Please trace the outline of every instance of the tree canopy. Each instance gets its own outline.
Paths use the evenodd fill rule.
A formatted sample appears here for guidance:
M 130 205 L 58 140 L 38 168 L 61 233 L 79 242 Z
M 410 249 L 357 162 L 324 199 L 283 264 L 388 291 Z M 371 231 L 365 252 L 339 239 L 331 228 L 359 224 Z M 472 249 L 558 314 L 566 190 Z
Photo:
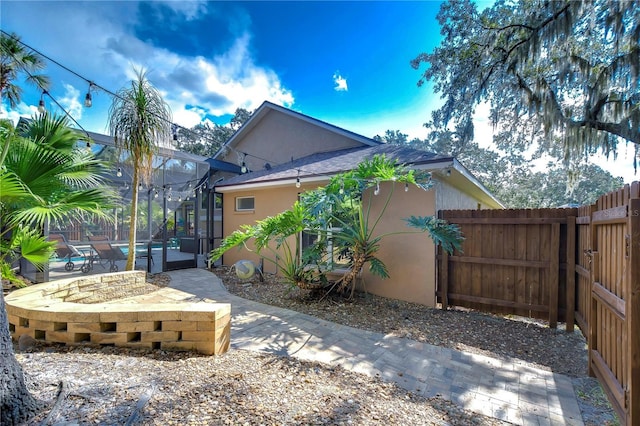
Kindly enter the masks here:
M 444 133 L 464 144 L 474 139 L 473 117 L 479 104 L 490 104 L 490 119 L 498 131 L 494 141 L 503 149 L 523 150 L 533 142 L 539 142 L 543 149 L 557 149 L 559 141 L 566 157 L 574 157 L 599 151 L 614 154 L 619 140 L 635 144 L 637 154 L 640 143 L 640 90 L 638 75 L 640 71 L 640 8 L 635 1 L 605 0 L 581 1 L 513 1 L 499 0 L 491 7 L 479 12 L 471 0 L 451 0 L 443 4 L 437 18 L 441 26 L 442 42 L 432 52 L 419 54 L 410 64 L 416 69 L 426 66 L 418 85 L 430 82 L 444 100 L 442 107 L 435 111 L 426 125 L 432 130 L 431 137 L 437 140 Z
M 200 123 L 190 129 L 178 132 L 177 148 L 185 152 L 209 157 L 213 157 L 226 141 L 250 118 L 251 114 L 248 110 L 241 108 L 237 108 L 228 125 L 211 124 L 207 122 Z

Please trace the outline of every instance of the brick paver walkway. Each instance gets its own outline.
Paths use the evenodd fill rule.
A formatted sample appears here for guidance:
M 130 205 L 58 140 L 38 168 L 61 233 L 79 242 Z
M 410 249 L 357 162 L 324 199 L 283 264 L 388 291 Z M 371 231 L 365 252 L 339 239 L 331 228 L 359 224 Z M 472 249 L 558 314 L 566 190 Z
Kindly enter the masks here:
M 341 325 L 289 310 L 253 302 L 228 293 L 217 276 L 204 269 L 190 269 L 170 272 L 172 287 L 201 297 L 232 304 L 231 348 L 265 352 L 341 366 L 349 370 L 381 378 L 386 381 L 393 382 L 414 393 L 428 397 L 438 395 L 472 411 L 520 425 L 584 425 L 570 377 L 534 368 L 515 361 L 507 361 L 458 351 Z

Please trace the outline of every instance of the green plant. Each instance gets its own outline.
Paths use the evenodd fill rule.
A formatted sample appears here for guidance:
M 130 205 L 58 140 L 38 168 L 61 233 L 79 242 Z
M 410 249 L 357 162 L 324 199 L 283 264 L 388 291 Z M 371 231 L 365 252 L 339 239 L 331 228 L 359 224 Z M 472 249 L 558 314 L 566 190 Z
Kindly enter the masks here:
M 63 224 L 72 219 L 81 220 L 89 216 L 110 219 L 103 209 L 111 204 L 111 193 L 102 186 L 103 164 L 95 159 L 92 154 L 78 147 L 78 141 L 83 140 L 83 135 L 69 129 L 66 118 L 43 114 L 34 118 L 19 129 L 15 129 L 11 123 L 6 121 L 0 122 L 0 209 L 0 262 L 9 265 L 22 257 L 40 268 L 48 262 L 54 244 L 47 241 L 43 234 L 46 227 L 52 224 Z M 11 279 L 6 266 L 2 266 L 2 271 L 7 272 L 7 278 Z
M 372 193 L 378 193 L 380 183 L 386 181 L 416 185 L 425 190 L 430 189 L 429 176 L 425 175 L 416 180 L 416 173 L 401 166 L 383 156 L 375 156 L 358 164 L 354 170 L 334 176 L 325 187 L 304 193 L 291 209 L 272 217 L 259 221 L 254 225 L 245 225 L 223 240 L 222 245 L 212 252 L 212 259 L 217 260 L 227 250 L 241 245 L 248 248 L 247 241 L 254 240 L 255 250 L 267 260 L 275 264 L 288 282 L 303 288 L 323 286 L 327 284 L 326 272 L 333 267 L 333 252 L 339 252 L 348 259 L 347 266 L 348 270 L 331 288 L 353 296 L 357 276 L 367 263 L 372 273 L 383 278 L 389 278 L 388 268 L 376 255 L 385 236 L 393 234 L 427 232 L 436 244 L 440 244 L 449 252 L 459 248 L 463 238 L 458 227 L 432 217 L 412 217 L 406 220 L 408 225 L 416 229 L 376 235 L 376 228 L 392 198 L 393 190 L 388 193 L 381 211 L 373 218 L 371 213 Z M 314 234 L 316 238 L 315 243 L 301 250 L 299 234 L 303 231 Z M 329 253 L 330 245 L 334 250 Z
M 245 225 L 224 239 L 219 247 L 211 252 L 212 261 L 219 259 L 225 252 L 234 247 L 244 246 L 248 251 L 253 251 L 246 242 L 253 240 L 255 251 L 265 260 L 275 265 L 284 278 L 290 285 L 308 288 L 321 285 L 327 280 L 319 268 L 310 268 L 313 257 L 313 250 L 301 251 L 298 234 L 305 229 L 305 225 L 309 219 L 304 207 L 297 201 L 291 209 L 256 222 L 254 225 Z
M 137 79 L 132 81 L 130 87 L 121 88 L 114 99 L 109 111 L 109 128 L 118 148 L 129 153 L 133 173 L 131 185 L 131 201 L 129 235 L 129 250 L 126 265 L 126 270 L 133 270 L 135 262 L 135 251 L 138 222 L 138 202 L 139 182 L 150 183 L 153 167 L 153 157 L 157 150 L 160 141 L 167 140 L 170 136 L 171 113 L 169 107 L 163 99 L 159 91 L 150 84 L 144 71 L 137 70 Z

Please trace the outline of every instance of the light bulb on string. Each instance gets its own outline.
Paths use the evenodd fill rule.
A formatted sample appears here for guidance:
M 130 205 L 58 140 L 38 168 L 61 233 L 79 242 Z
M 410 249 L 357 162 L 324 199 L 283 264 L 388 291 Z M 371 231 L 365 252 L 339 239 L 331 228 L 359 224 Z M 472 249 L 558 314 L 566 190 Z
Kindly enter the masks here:
M 181 194 L 180 196 L 179 194 L 178 201 L 179 203 L 182 202 Z
M 159 194 L 158 190 L 156 189 L 154 192 L 154 198 L 158 198 Z
M 90 108 L 92 105 L 92 99 L 91 90 L 92 84 L 90 81 L 88 91 L 86 94 L 84 102 L 84 106 L 88 108 Z
M 409 191 L 409 187 L 408 183 L 405 183 L 405 186 L 404 191 L 407 192 Z
M 342 194 L 340 195 L 344 194 L 344 182 L 342 181 L 340 185 L 339 194 Z
M 172 195 L 170 192 L 167 196 L 167 200 L 170 201 L 172 200 Z
M 380 191 L 380 189 L 379 182 L 376 182 L 376 187 L 374 191 L 374 195 L 379 195 Z
M 301 186 L 300 178 L 299 173 L 299 169 L 298 171 L 298 175 L 296 181 L 296 185 L 295 183 L 296 188 L 300 188 Z
M 46 110 L 45 105 L 44 99 L 44 95 L 46 92 L 47 91 L 43 91 L 40 98 L 38 106 L 38 112 L 41 113 L 45 113 Z
M 248 172 L 248 169 L 245 162 L 243 161 L 241 168 L 241 173 L 243 173 L 243 174 Z
M 120 167 L 118 167 L 116 174 L 117 177 L 122 177 L 122 171 Z

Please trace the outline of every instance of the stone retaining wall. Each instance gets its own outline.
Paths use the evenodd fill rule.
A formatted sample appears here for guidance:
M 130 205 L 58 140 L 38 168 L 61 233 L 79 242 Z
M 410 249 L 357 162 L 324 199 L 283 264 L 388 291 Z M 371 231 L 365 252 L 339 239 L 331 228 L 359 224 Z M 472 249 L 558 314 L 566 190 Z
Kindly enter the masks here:
M 15 339 L 27 335 L 37 340 L 62 343 L 69 345 L 90 344 L 169 350 L 190 350 L 209 355 L 225 353 L 230 345 L 230 304 L 194 300 L 193 295 L 169 288 L 158 288 L 147 283 L 145 271 L 125 271 L 56 281 L 35 285 L 12 292 L 5 299 L 11 335 Z

